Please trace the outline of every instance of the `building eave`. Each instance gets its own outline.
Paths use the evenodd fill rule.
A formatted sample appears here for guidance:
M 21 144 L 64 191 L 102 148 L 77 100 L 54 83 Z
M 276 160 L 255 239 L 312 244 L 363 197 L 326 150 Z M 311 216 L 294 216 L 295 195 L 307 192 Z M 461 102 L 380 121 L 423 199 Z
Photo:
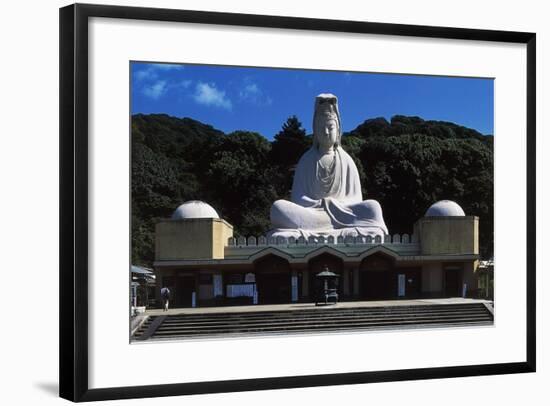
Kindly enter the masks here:
M 332 247 L 321 248 L 311 252 L 304 256 L 296 257 L 275 248 L 271 247 L 266 248 L 261 251 L 247 257 L 224 259 L 195 259 L 167 260 L 155 261 L 153 265 L 156 269 L 160 268 L 169 267 L 199 268 L 204 267 L 227 266 L 252 266 L 257 260 L 269 255 L 274 255 L 279 256 L 285 259 L 291 264 L 306 264 L 312 259 L 322 254 L 327 253 L 340 257 L 346 262 L 354 263 L 358 263 L 369 256 L 378 253 L 382 253 L 391 256 L 397 262 L 443 262 L 472 261 L 479 260 L 479 254 L 432 255 L 401 255 L 385 247 L 378 246 L 365 251 L 361 255 L 347 256 L 341 252 L 331 248 Z

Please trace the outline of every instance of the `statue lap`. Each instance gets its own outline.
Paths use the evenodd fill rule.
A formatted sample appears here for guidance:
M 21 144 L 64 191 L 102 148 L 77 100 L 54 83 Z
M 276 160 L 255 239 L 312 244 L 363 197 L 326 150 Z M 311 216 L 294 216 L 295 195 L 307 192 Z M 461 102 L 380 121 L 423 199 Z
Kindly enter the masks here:
M 278 200 L 271 206 L 271 221 L 274 228 L 269 235 L 275 237 L 281 236 L 286 238 L 293 237 L 298 238 L 302 236 L 307 237 L 311 236 L 316 237 L 324 236 L 343 237 L 350 236 L 355 237 L 360 235 L 365 236 L 370 235 L 374 237 L 379 235 L 383 237 L 388 231 L 381 228 L 376 224 L 383 218 L 381 206 L 376 200 L 368 200 L 344 206 L 347 212 L 339 211 L 339 218 L 342 219 L 342 213 L 348 214 L 345 225 L 332 218 L 325 208 L 316 208 L 304 207 L 287 200 Z

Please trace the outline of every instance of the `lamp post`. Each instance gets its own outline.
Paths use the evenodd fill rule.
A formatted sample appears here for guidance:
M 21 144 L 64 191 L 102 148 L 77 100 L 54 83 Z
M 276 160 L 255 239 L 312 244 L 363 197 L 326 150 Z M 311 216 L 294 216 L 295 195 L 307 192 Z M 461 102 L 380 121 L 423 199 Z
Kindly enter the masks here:
M 337 279 L 339 276 L 329 270 L 328 266 L 324 265 L 322 272 L 315 275 L 319 282 L 317 286 L 320 286 L 316 299 L 316 306 L 320 304 L 324 305 L 335 304 L 338 302 L 337 284 Z

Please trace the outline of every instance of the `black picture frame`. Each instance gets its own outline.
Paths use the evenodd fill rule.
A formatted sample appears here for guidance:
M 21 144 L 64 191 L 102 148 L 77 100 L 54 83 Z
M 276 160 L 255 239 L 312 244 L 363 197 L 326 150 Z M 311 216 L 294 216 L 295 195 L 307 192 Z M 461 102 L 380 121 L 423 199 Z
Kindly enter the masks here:
M 60 396 L 74 402 L 258 390 L 442 378 L 534 372 L 536 368 L 536 213 L 535 191 L 536 73 L 536 35 L 532 33 L 347 21 L 260 15 L 82 4 L 74 4 L 60 9 L 60 267 L 60 376 Z M 526 355 L 523 362 L 365 372 L 266 378 L 91 389 L 88 384 L 88 176 L 88 21 L 91 17 L 225 25 L 371 34 L 480 41 L 490 41 L 525 44 L 527 51 L 526 77 L 527 91 L 527 197 L 526 283 L 527 291 Z

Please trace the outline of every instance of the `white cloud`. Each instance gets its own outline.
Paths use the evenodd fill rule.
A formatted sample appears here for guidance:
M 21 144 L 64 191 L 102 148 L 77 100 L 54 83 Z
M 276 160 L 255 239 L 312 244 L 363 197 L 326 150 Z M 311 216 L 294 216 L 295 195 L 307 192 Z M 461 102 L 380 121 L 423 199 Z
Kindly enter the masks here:
M 179 85 L 180 86 L 184 88 L 188 88 L 193 82 L 192 80 L 184 80 L 180 82 Z
M 149 85 L 145 85 L 142 90 L 143 94 L 155 100 L 161 97 L 166 91 L 167 90 L 166 81 L 158 81 Z
M 225 96 L 226 92 L 217 89 L 214 83 L 211 84 L 200 82 L 196 84 L 195 93 L 193 97 L 196 102 L 203 105 L 220 107 L 228 110 L 232 110 L 232 102 Z
M 257 85 L 257 84 L 253 83 L 251 84 L 247 84 L 240 92 L 240 96 L 243 98 L 247 98 L 254 97 L 262 93 L 261 92 L 261 91 Z
M 263 92 L 260 88 L 256 83 L 248 83 L 239 91 L 239 96 L 242 101 L 246 101 L 251 103 L 263 105 L 271 105 L 273 101 L 271 97 L 265 96 Z
M 158 76 L 154 71 L 153 69 L 147 69 L 141 70 L 137 70 L 134 74 L 135 78 L 139 81 L 152 80 L 156 79 Z
M 185 67 L 181 65 L 169 64 L 151 63 L 140 67 L 134 72 L 134 76 L 137 82 L 141 82 L 137 86 L 141 91 L 141 93 L 150 98 L 156 100 L 163 96 L 168 90 L 175 88 L 187 88 L 192 84 L 191 80 L 178 80 L 175 78 L 167 77 L 162 72 L 181 70 Z
M 144 64 L 144 68 L 140 66 L 139 70 L 136 70 L 134 74 L 136 79 L 140 81 L 154 80 L 158 78 L 158 71 L 175 71 L 184 69 L 183 65 L 170 64 L 158 63 L 152 63 L 150 64 Z

